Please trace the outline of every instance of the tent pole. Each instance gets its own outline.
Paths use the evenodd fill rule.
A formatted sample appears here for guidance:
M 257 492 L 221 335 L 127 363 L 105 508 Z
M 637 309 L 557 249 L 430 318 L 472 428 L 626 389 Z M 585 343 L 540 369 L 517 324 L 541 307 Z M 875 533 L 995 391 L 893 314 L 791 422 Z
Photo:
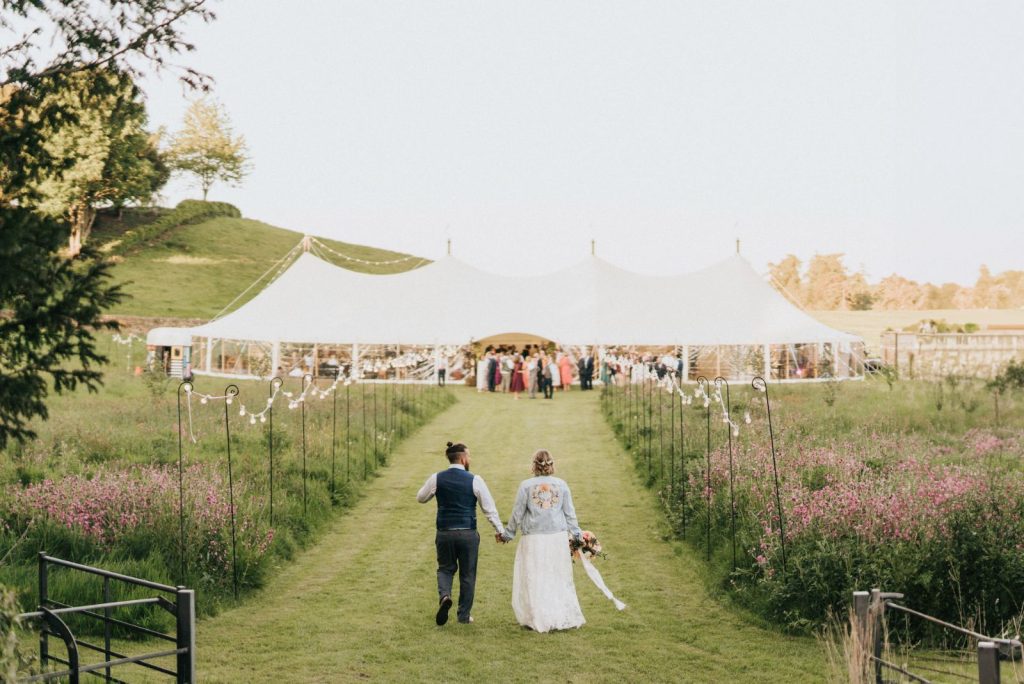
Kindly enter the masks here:
M 280 341 L 275 341 L 272 345 L 272 360 L 271 377 L 276 377 L 278 368 L 280 365 Z
M 684 382 L 688 381 L 690 372 L 690 362 L 689 345 L 683 345 L 682 349 L 683 351 L 683 376 L 680 380 L 680 382 Z
M 763 375 L 766 380 L 771 380 L 771 344 L 764 344 Z
M 205 369 L 207 373 L 211 372 L 212 341 L 212 337 L 206 337 L 206 350 Z

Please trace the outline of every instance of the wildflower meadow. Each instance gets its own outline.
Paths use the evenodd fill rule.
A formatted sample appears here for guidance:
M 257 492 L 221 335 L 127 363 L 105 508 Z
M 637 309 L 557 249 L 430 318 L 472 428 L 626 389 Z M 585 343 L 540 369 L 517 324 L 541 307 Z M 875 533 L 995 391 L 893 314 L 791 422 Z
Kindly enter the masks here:
M 98 396 L 80 392 L 55 399 L 52 420 L 38 425 L 39 438 L 23 445 L 11 445 L 0 465 L 0 583 L 14 589 L 23 607 L 34 605 L 38 551 L 155 581 L 197 589 L 200 613 L 214 612 L 233 595 L 236 582 L 242 594 L 262 586 L 269 572 L 315 540 L 327 523 L 356 500 L 364 482 L 375 477 L 396 444 L 455 400 L 452 395 L 437 388 L 419 386 L 339 385 L 335 396 L 310 398 L 304 408 L 289 409 L 289 401 L 276 403 L 272 427 L 239 416 L 237 403 L 225 409 L 224 402 L 183 401 L 180 477 L 177 384 L 161 379 L 134 378 L 112 366 L 106 390 Z M 58 573 L 50 588 L 59 601 L 97 600 L 99 585 Z M 239 400 L 265 406 L 268 383 L 240 383 Z M 213 381 L 196 381 L 196 392 L 223 394 Z M 161 617 L 143 606 L 134 616 L 139 621 Z M 229 474 L 225 418 L 231 423 L 231 469 Z M 300 379 L 288 379 L 284 389 L 297 395 Z M 273 471 L 268 456 L 273 445 Z
M 1019 400 L 1002 398 L 999 421 L 981 383 L 953 383 L 973 401 L 936 407 L 934 382 L 896 382 L 891 390 L 884 381 L 869 381 L 827 386 L 771 387 L 772 432 L 768 427 L 766 397 L 749 386 L 730 388 L 731 403 L 711 384 L 706 407 L 700 391 L 684 385 L 684 399 L 659 387 L 608 388 L 603 401 L 606 418 L 635 457 L 637 470 L 658 493 L 672 531 L 708 560 L 710 582 L 727 598 L 773 623 L 795 632 L 813 632 L 847 609 L 852 591 L 874 588 L 903 593 L 917 610 L 989 633 L 1001 633 L 1020 619 L 1024 597 L 1024 434 Z

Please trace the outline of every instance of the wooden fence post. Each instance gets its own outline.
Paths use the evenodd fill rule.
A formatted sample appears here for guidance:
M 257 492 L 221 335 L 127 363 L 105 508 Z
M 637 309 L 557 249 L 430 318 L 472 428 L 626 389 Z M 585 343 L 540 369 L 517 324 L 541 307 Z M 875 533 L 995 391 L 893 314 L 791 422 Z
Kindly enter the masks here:
M 991 641 L 978 641 L 978 678 L 979 684 L 999 684 L 1000 680 L 1000 676 L 999 653 L 997 644 Z

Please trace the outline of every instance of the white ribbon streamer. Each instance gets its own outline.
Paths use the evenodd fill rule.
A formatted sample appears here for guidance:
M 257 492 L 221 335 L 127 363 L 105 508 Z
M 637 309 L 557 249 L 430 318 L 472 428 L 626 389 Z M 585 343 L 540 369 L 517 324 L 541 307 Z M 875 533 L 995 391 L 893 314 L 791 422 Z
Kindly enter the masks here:
M 598 589 L 609 599 L 613 602 L 618 611 L 622 611 L 628 606 L 616 598 L 606 586 L 600 573 L 587 557 L 586 553 L 580 553 L 579 556 L 587 574 Z

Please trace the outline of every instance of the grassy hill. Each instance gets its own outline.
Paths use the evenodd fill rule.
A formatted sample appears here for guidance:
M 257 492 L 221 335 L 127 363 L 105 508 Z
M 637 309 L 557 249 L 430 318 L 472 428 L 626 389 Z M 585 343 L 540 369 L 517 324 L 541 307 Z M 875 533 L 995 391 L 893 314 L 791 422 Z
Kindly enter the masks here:
M 158 240 L 122 257 L 112 272 L 131 298 L 111 310 L 111 314 L 209 319 L 269 269 L 302 239 L 303 234 L 244 218 L 217 217 L 197 224 L 180 226 Z M 127 231 L 165 214 L 166 210 L 137 210 L 125 214 L 122 221 L 108 217 L 98 223 L 93 238 L 100 244 L 114 241 Z M 349 244 L 320 238 L 322 242 L 345 255 L 371 261 L 385 261 L 403 257 L 407 255 L 360 245 Z M 335 257 L 334 262 L 358 271 L 374 273 L 397 273 L 421 264 L 417 258 L 400 264 L 383 265 L 347 263 Z M 262 287 L 256 286 L 238 304 L 254 296 Z

